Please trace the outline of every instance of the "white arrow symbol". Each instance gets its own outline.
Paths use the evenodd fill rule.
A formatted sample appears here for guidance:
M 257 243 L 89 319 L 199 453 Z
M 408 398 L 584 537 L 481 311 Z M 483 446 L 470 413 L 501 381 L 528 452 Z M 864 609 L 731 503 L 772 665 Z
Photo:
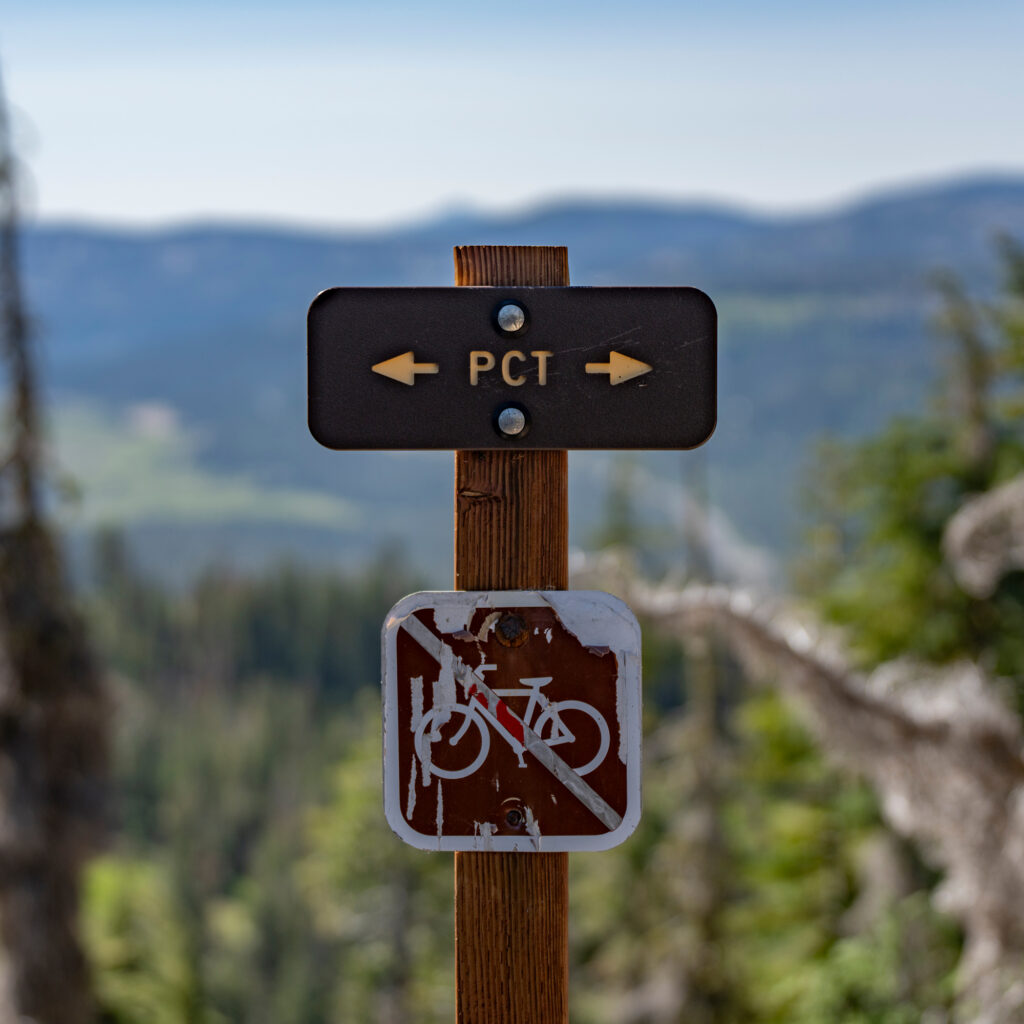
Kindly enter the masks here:
M 605 363 L 598 363 L 594 362 L 585 364 L 585 370 L 587 374 L 609 374 L 610 385 L 616 385 L 647 373 L 654 369 L 651 365 L 613 350 L 609 355 L 609 361 Z
M 417 363 L 411 350 L 373 365 L 371 369 L 376 373 L 407 385 L 415 385 L 416 374 L 437 374 L 440 366 L 436 363 Z

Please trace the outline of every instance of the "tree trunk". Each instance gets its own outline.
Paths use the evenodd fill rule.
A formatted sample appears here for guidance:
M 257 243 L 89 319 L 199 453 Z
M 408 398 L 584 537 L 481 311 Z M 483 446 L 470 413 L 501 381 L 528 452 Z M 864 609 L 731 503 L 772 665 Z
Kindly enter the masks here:
M 10 394 L 5 457 L 0 464 L 0 966 L 0 1024 L 87 1024 L 95 1018 L 87 967 L 77 934 L 80 871 L 102 832 L 102 797 L 106 768 L 108 707 L 98 669 L 81 622 L 72 606 L 57 546 L 41 515 L 41 439 L 28 325 L 19 282 L 17 202 L 5 106 L 0 89 L 0 309 L 3 348 L 9 371 Z

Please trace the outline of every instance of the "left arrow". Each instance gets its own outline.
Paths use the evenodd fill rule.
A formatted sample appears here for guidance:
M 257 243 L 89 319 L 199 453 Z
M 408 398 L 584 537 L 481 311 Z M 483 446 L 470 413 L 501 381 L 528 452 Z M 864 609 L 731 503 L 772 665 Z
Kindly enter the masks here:
M 416 363 L 412 350 L 378 363 L 372 366 L 372 371 L 376 373 L 407 385 L 413 385 L 417 374 L 437 374 L 440 366 L 436 363 Z

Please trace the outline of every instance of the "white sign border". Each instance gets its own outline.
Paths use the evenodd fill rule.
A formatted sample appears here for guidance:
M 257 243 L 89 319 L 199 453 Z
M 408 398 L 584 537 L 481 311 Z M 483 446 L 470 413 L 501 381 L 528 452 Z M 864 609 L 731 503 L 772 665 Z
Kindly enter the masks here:
M 388 613 L 382 631 L 383 774 L 385 815 L 391 829 L 406 843 L 421 850 L 453 852 L 560 852 L 608 850 L 622 843 L 634 832 L 641 815 L 641 628 L 625 602 L 606 592 L 577 590 L 557 591 L 520 591 L 423 591 L 402 598 Z M 455 619 L 464 609 L 467 623 L 476 608 L 538 607 L 551 606 L 567 629 L 575 633 L 583 644 L 591 642 L 609 647 L 619 660 L 619 684 L 625 697 L 619 725 L 626 747 L 627 805 L 622 820 L 615 829 L 603 834 L 562 836 L 553 834 L 509 836 L 492 835 L 458 836 L 430 835 L 413 830 L 404 816 L 397 716 L 398 689 L 396 639 L 404 620 L 415 611 L 430 610 Z M 598 631 L 593 637 L 582 635 L 586 626 Z

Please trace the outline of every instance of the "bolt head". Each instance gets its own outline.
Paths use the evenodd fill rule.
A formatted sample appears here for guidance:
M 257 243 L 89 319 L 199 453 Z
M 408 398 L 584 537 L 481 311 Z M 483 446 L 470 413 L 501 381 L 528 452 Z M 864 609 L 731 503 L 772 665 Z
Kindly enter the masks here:
M 499 430 L 506 436 L 516 436 L 523 432 L 527 424 L 526 417 L 522 410 L 514 407 L 508 407 L 501 410 L 497 420 Z
M 495 627 L 495 637 L 502 646 L 514 648 L 519 647 L 526 643 L 530 637 L 530 633 L 525 621 L 519 616 L 512 613 L 507 613 L 497 620 Z
M 526 320 L 525 311 L 519 306 L 511 302 L 502 306 L 497 313 L 497 321 L 500 328 L 504 331 L 510 333 L 518 332 L 524 327 Z

